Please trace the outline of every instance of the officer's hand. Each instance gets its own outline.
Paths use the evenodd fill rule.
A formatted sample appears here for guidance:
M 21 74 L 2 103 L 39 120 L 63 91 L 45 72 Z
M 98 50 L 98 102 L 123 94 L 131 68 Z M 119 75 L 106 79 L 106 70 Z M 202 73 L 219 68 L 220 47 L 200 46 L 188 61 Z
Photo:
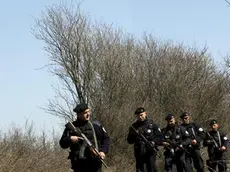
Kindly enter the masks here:
M 76 142 L 80 140 L 83 140 L 83 138 L 78 136 L 71 136 L 71 140 L 72 142 Z
M 224 147 L 223 145 L 220 149 L 220 150 L 225 151 L 226 149 L 225 145 Z
M 99 152 L 101 159 L 104 159 L 105 157 L 105 153 L 103 152 Z
M 170 144 L 167 142 L 162 142 L 163 146 L 168 147 Z
M 196 143 L 198 142 L 194 139 L 193 141 L 192 139 L 192 145 L 198 144 Z

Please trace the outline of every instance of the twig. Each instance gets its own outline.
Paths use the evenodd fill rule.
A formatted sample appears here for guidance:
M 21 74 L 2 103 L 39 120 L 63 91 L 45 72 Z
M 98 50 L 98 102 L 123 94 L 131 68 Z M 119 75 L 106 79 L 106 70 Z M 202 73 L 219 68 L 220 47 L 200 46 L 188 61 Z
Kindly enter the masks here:
M 227 0 L 224 1 L 229 5 L 227 6 L 230 6 L 230 2 Z

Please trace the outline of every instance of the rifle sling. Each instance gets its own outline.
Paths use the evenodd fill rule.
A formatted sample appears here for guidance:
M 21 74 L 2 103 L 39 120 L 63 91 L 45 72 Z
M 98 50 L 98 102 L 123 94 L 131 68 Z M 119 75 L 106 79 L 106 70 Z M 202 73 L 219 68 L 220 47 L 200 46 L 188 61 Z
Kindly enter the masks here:
M 96 149 L 99 150 L 98 148 L 98 144 L 96 135 L 95 130 L 93 126 L 92 122 L 88 121 L 92 129 L 93 133 L 93 135 L 95 146 Z

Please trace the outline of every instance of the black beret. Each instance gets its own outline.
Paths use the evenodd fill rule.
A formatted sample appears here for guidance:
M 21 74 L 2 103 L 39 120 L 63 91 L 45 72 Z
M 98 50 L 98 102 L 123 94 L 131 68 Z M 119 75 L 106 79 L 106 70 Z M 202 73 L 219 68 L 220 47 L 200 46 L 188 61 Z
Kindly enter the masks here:
M 143 107 L 140 107 L 135 110 L 135 114 L 139 114 L 146 111 L 145 110 Z
M 210 125 L 217 124 L 218 123 L 216 119 L 212 119 L 209 124 Z
M 79 104 L 72 110 L 78 114 L 85 111 L 87 108 L 88 110 L 88 105 L 84 103 L 81 103 Z
M 175 117 L 174 116 L 173 114 L 168 114 L 165 119 L 166 120 L 170 120 Z
M 189 116 L 190 114 L 189 113 L 185 111 L 186 112 L 183 112 L 180 117 L 180 118 L 184 118 L 185 116 Z

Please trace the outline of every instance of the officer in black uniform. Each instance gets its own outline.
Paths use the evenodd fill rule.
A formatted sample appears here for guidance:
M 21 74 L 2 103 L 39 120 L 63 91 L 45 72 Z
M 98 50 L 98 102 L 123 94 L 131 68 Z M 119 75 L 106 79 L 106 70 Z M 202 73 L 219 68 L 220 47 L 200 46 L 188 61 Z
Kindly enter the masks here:
M 153 121 L 148 118 L 147 119 L 147 114 L 144 108 L 140 107 L 136 109 L 135 113 L 137 120 L 132 125 L 129 129 L 129 134 L 128 132 L 127 140 L 129 144 L 134 144 L 134 154 L 136 161 L 136 172 L 157 172 L 156 162 L 157 146 L 161 143 L 162 139 L 162 134 L 160 129 Z M 151 148 L 140 136 L 141 135 L 145 137 L 149 144 L 150 142 L 152 146 Z
M 182 122 L 184 122 L 180 125 L 185 128 L 188 132 L 192 141 L 192 144 L 187 148 L 186 155 L 186 161 L 187 165 L 192 165 L 193 162 L 195 168 L 197 172 L 204 172 L 204 165 L 202 157 L 200 151 L 201 142 L 203 141 L 204 135 L 204 130 L 199 125 L 195 123 L 190 121 L 190 114 L 187 112 L 183 112 L 181 116 Z M 189 167 L 192 168 L 192 166 Z
M 207 161 L 207 165 L 210 172 L 215 172 L 218 165 L 218 168 L 219 172 L 226 172 L 227 170 L 226 159 L 226 155 L 227 147 L 229 142 L 228 138 L 226 134 L 219 130 L 219 126 L 217 121 L 218 120 L 214 119 L 210 121 L 210 130 L 206 132 L 206 135 L 203 144 L 205 146 L 208 148 L 208 155 L 209 159 Z
M 162 131 L 164 138 L 162 144 L 164 146 L 165 150 L 164 154 L 165 158 L 165 171 L 168 172 L 190 172 L 193 170 L 186 164 L 185 157 L 186 148 L 191 144 L 191 140 L 189 134 L 185 129 L 186 128 L 182 127 L 176 123 L 176 120 L 173 114 L 168 114 L 165 119 L 167 121 L 167 125 Z
M 68 158 L 69 159 L 71 160 L 72 169 L 76 172 L 101 172 L 102 164 L 98 157 L 95 157 L 90 150 L 83 138 L 77 135 L 73 132 L 67 128 L 65 128 L 65 129 L 59 143 L 60 143 L 60 145 L 63 149 L 70 148 L 71 151 Z M 72 110 L 77 113 L 77 119 L 73 123 L 74 126 L 79 128 L 81 131 L 98 150 L 101 158 L 104 159 L 106 154 L 108 153 L 109 143 L 109 137 L 106 131 L 105 130 L 98 121 L 91 122 L 90 119 L 90 114 L 89 110 L 88 105 L 84 103 L 80 103 Z

